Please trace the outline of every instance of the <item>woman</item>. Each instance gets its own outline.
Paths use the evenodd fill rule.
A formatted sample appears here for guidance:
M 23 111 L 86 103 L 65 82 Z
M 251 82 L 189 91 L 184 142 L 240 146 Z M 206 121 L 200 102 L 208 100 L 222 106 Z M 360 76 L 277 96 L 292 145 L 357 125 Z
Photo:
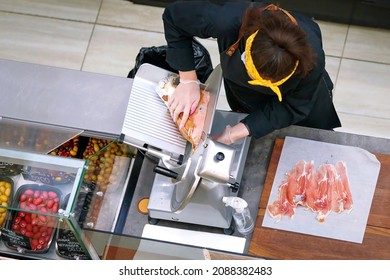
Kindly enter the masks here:
M 206 38 L 212 37 L 217 39 L 227 100 L 232 110 L 249 114 L 241 122 L 231 127 L 227 126 L 223 133 L 216 135 L 214 139 L 226 144 L 231 144 L 244 137 L 250 135 L 255 138 L 259 138 L 275 130 L 292 125 L 298 125 L 323 129 L 332 129 L 341 125 L 332 101 L 333 84 L 325 68 L 325 57 L 322 47 L 321 32 L 318 25 L 308 17 L 295 13 L 290 13 L 272 4 L 245 2 L 228 2 L 223 5 L 218 5 L 205 1 L 184 1 L 170 4 L 163 13 L 164 30 L 168 46 L 167 61 L 173 68 L 178 70 L 181 81 L 168 103 L 169 109 L 174 120 L 182 112 L 183 116 L 180 126 L 184 125 L 188 117 L 195 109 L 199 101 L 199 85 L 194 68 L 193 52 L 191 43 L 193 37 Z

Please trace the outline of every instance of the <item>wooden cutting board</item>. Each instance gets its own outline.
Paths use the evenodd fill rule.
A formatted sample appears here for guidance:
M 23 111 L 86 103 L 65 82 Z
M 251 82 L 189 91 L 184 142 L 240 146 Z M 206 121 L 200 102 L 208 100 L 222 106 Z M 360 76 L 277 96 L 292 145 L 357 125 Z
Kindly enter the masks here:
M 275 174 L 284 143 L 284 139 L 276 139 L 269 165 L 258 209 L 256 224 L 249 247 L 248 253 L 252 255 L 270 258 L 294 260 L 305 259 L 363 259 L 367 260 L 372 259 L 390 259 L 390 155 L 379 154 L 375 154 L 377 158 L 381 163 L 381 167 L 374 195 L 362 244 L 353 243 L 349 242 L 280 230 L 270 228 L 262 227 L 263 218 L 266 213 L 266 209 Z

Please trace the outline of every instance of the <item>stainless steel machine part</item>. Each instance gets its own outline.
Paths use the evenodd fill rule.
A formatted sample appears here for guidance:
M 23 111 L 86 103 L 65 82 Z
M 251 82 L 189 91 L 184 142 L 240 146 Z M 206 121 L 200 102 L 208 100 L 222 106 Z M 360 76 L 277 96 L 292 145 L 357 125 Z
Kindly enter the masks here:
M 167 153 L 184 154 L 186 148 L 187 142 L 181 135 L 172 119 L 166 106 L 158 95 L 155 90 L 157 84 L 161 80 L 172 73 L 164 69 L 146 63 L 141 65 L 134 79 L 133 85 L 128 103 L 128 109 L 124 123 L 124 142 L 135 145 L 142 146 L 147 143 L 149 147 L 154 147 L 163 150 Z
M 232 183 L 240 183 L 249 147 L 250 139 L 251 138 L 247 137 L 229 146 L 233 158 L 226 157 L 232 162 L 229 164 L 229 182 L 224 182 L 226 179 L 226 169 L 217 170 L 214 158 L 219 151 L 228 154 L 225 145 L 211 145 L 212 150 L 205 152 L 215 156 L 205 156 L 207 160 L 203 164 L 203 168 L 199 168 L 196 174 L 190 174 L 197 177 L 199 183 L 185 192 L 181 192 L 182 197 L 180 197 L 182 204 L 177 208 L 177 203 L 178 197 L 176 192 L 180 185 L 176 180 L 156 173 L 150 196 L 148 208 L 150 218 L 202 225 L 227 229 L 231 227 L 232 217 L 232 209 L 228 207 L 222 202 L 222 198 L 228 196 L 237 196 L 238 192 L 237 186 Z M 233 125 L 243 118 L 245 114 L 216 110 L 211 135 L 216 134 L 226 127 L 227 124 Z M 139 176 L 150 176 L 150 170 Z M 203 156 L 198 163 L 202 166 Z M 178 210 L 175 212 L 175 206 Z
M 202 163 L 203 169 L 208 166 L 202 160 L 204 149 L 208 146 L 207 142 L 213 142 L 206 137 L 210 134 L 217 102 L 217 97 L 220 89 L 222 78 L 222 72 L 220 66 L 217 66 L 206 82 L 202 87 L 209 92 L 210 97 L 206 111 L 206 116 L 203 131 L 204 136 L 198 148 L 192 153 L 190 145 L 183 137 L 177 128 L 170 115 L 166 106 L 156 92 L 156 88 L 159 82 L 174 73 L 165 70 L 150 64 L 142 64 L 134 79 L 133 86 L 129 100 L 128 110 L 124 124 L 125 128 L 124 142 L 132 145 L 136 145 L 140 146 L 146 143 L 150 148 L 150 153 L 158 156 L 154 149 L 161 150 L 160 154 L 180 154 L 184 156 L 184 164 L 175 166 L 166 161 L 162 162 L 167 168 L 178 174 L 178 180 L 175 185 L 171 202 L 172 211 L 180 211 L 189 200 L 192 194 L 199 184 L 200 178 L 198 171 Z M 227 151 L 231 148 L 226 147 Z M 228 169 L 225 173 L 229 173 Z
M 182 222 L 205 225 L 223 228 L 231 227 L 232 211 L 222 203 L 222 198 L 226 196 L 237 196 L 239 183 L 249 144 L 249 137 L 229 146 L 212 140 L 210 136 L 225 129 L 226 125 L 233 125 L 240 121 L 245 115 L 231 112 L 221 112 L 216 110 L 217 100 L 222 80 L 222 72 L 219 64 L 215 69 L 206 82 L 205 85 L 211 97 L 208 105 L 204 131 L 204 138 L 193 154 L 188 142 L 185 147 L 181 145 L 174 147 L 172 144 L 176 138 L 182 138 L 163 103 L 154 91 L 157 83 L 172 73 L 149 65 L 145 65 L 142 72 L 138 72 L 134 80 L 132 93 L 129 102 L 136 102 L 128 108 L 136 107 L 145 114 L 158 117 L 154 122 L 153 133 L 139 127 L 139 122 L 129 123 L 129 126 L 133 126 L 134 133 L 126 132 L 126 134 L 138 139 L 125 138 L 125 141 L 142 141 L 151 146 L 150 154 L 160 158 L 159 164 L 177 176 L 167 176 L 156 174 L 149 201 L 148 210 L 151 218 L 172 220 Z M 169 154 L 177 152 L 184 155 L 183 165 L 168 162 L 164 153 Z M 154 134 L 156 130 L 170 131 L 172 125 L 177 134 Z M 137 96 L 143 93 L 143 103 Z M 150 105 L 145 109 L 145 97 Z M 165 115 L 154 110 L 165 110 Z M 154 148 L 161 149 L 159 153 L 154 152 Z M 130 114 L 138 114 L 134 111 Z M 134 130 L 137 124 L 137 131 Z

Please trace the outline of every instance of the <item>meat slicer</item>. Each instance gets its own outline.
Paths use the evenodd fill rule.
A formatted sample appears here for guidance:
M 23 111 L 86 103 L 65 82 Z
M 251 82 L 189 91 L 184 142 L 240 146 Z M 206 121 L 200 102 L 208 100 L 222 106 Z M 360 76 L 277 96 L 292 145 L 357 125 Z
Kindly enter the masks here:
M 206 82 L 200 86 L 210 92 L 210 99 L 203 131 L 203 135 L 200 145 L 193 151 L 190 143 L 183 138 L 172 119 L 166 106 L 155 91 L 156 86 L 162 79 L 174 73 L 149 64 L 143 64 L 139 69 L 134 79 L 128 106 L 129 110 L 124 123 L 128 130 L 124 142 L 137 147 L 148 156 L 156 159 L 156 164 L 152 172 L 146 176 L 154 176 L 148 206 L 149 218 L 153 220 L 164 220 L 215 227 L 229 230 L 232 226 L 232 209 L 222 202 L 222 197 L 237 196 L 250 141 L 249 136 L 231 145 L 226 145 L 213 140 L 211 136 L 223 131 L 227 125 L 233 125 L 239 122 L 246 114 L 217 110 L 216 108 L 222 80 L 222 72 L 219 64 L 214 70 Z

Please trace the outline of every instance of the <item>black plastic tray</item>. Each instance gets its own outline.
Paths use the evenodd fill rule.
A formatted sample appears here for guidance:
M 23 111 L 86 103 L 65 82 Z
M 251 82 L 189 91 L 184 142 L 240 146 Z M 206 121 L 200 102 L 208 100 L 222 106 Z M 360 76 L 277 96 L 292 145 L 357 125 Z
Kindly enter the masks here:
M 46 253 L 49 249 L 56 231 L 58 221 L 58 217 L 53 216 L 57 210 L 50 209 L 56 206 L 49 207 L 48 202 L 50 199 L 45 200 L 43 192 L 53 192 L 57 195 L 58 201 L 58 206 L 57 213 L 61 202 L 62 194 L 60 190 L 51 186 L 35 184 L 26 184 L 19 187 L 14 197 L 12 206 L 15 208 L 20 208 L 20 210 L 11 210 L 7 219 L 6 232 L 2 234 L 2 237 L 6 246 L 11 249 L 18 250 L 19 252 L 34 253 Z M 27 190 L 31 190 L 36 197 L 32 196 L 36 199 L 42 198 L 42 203 L 36 205 L 36 207 L 30 208 L 31 201 L 27 204 L 23 205 L 22 196 L 25 195 Z M 39 200 L 34 201 L 39 203 Z M 44 208 L 49 210 L 44 211 Z M 53 214 L 49 212 L 54 211 Z

